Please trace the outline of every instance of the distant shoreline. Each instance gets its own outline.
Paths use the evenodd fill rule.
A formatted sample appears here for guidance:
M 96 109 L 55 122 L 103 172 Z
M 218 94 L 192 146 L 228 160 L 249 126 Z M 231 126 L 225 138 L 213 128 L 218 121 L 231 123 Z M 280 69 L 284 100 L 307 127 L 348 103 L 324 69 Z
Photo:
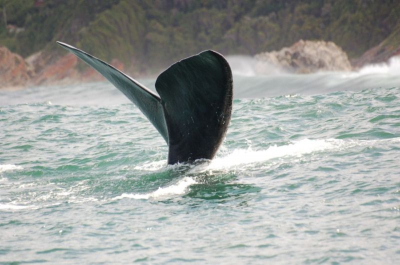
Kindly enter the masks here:
M 7 90 L 18 90 L 33 86 L 48 85 L 68 85 L 80 83 L 106 81 L 103 77 L 94 70 L 83 66 L 76 57 L 71 54 L 64 55 L 60 57 L 56 55 L 50 56 L 38 53 L 24 60 L 20 55 L 10 52 L 6 47 L 0 47 L 0 63 L 3 68 L 0 75 L 1 84 L 0 89 Z M 269 74 L 270 66 L 285 70 L 290 72 L 304 74 L 322 71 L 338 71 L 351 72 L 380 59 L 382 55 L 378 58 L 374 57 L 373 52 L 369 51 L 361 57 L 353 61 L 358 63 L 352 65 L 347 55 L 342 49 L 332 42 L 316 41 L 305 41 L 301 40 L 290 47 L 276 51 L 258 54 L 254 56 L 255 62 L 255 67 L 257 74 Z M 114 59 L 109 63 L 120 70 L 135 78 L 155 78 L 158 74 L 150 74 L 130 71 L 131 67 L 127 67 L 117 59 Z M 394 54 L 387 53 L 388 59 L 400 53 L 396 51 Z

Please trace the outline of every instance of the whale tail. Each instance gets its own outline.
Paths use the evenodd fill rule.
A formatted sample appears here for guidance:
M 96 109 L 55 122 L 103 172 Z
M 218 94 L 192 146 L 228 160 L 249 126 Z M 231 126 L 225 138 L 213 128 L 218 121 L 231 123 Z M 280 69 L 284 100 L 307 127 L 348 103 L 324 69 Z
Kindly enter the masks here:
M 215 51 L 209 50 L 182 60 L 172 65 L 157 77 L 155 86 L 159 96 L 148 89 L 132 78 L 101 60 L 68 44 L 57 42 L 61 46 L 74 54 L 100 73 L 132 101 L 150 121 L 166 141 L 169 147 L 168 164 L 174 164 L 180 162 L 191 162 L 198 159 L 212 159 L 215 155 L 224 138 L 231 118 L 233 94 L 233 85 L 231 69 L 224 57 Z

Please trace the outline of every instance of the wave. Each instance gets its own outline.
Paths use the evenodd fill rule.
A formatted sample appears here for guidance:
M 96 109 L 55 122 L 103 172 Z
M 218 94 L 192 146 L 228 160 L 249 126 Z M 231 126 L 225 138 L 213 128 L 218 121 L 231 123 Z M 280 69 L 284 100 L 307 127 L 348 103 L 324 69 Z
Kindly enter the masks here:
M 236 55 L 226 57 L 232 68 L 234 83 L 234 99 L 247 98 L 254 98 L 273 97 L 291 94 L 307 95 L 324 94 L 340 91 L 360 91 L 365 89 L 398 87 L 400 82 L 400 57 L 394 57 L 387 63 L 365 66 L 357 71 L 353 72 L 321 72 L 310 74 L 297 74 L 288 72 L 274 66 L 262 65 L 267 75 L 257 74 L 257 61 L 253 58 L 249 56 L 245 56 Z M 44 103 L 48 107 L 56 109 L 58 105 L 67 106 L 82 105 L 84 106 L 130 104 L 128 99 L 121 93 L 117 90 L 112 88 L 112 84 L 102 83 L 89 83 L 83 85 L 60 87 L 38 87 L 27 90 L 8 92 L 4 92 L 1 97 L 0 104 L 9 105 Z M 150 79 L 146 80 L 139 80 L 153 91 L 155 91 L 154 87 L 155 79 Z M 61 94 L 66 96 L 60 97 Z
M 234 170 L 239 166 L 242 170 L 244 165 L 252 166 L 257 163 L 265 162 L 272 159 L 283 157 L 298 157 L 315 152 L 328 150 L 341 147 L 347 144 L 345 141 L 332 139 L 326 140 L 313 140 L 305 139 L 287 145 L 279 146 L 274 145 L 265 150 L 239 149 L 235 149 L 229 154 L 218 157 L 213 160 L 198 164 L 190 165 L 186 171 L 184 178 L 172 185 L 164 187 L 160 187 L 155 191 L 143 194 L 135 194 L 125 193 L 112 199 L 117 200 L 126 198 L 139 200 L 144 199 L 164 199 L 173 196 L 182 195 L 187 193 L 191 185 L 198 184 L 195 177 L 204 172 L 218 171 L 217 172 Z M 149 162 L 135 167 L 136 170 L 153 171 L 176 169 L 188 166 L 184 164 L 170 165 L 166 165 L 166 160 L 161 161 Z
M 124 193 L 118 196 L 110 198 L 112 201 L 124 199 L 147 200 L 151 199 L 162 200 L 186 194 L 190 191 L 191 186 L 201 183 L 205 173 L 209 176 L 222 173 L 223 174 L 231 172 L 247 171 L 256 165 L 259 170 L 260 166 L 265 167 L 282 163 L 298 163 L 300 157 L 311 155 L 318 158 L 321 152 L 337 152 L 359 147 L 371 147 L 379 145 L 396 144 L 400 143 L 400 138 L 393 138 L 389 139 L 365 140 L 335 139 L 306 139 L 295 141 L 282 145 L 273 145 L 265 149 L 255 151 L 251 145 L 246 149 L 237 149 L 229 150 L 229 147 L 222 148 L 222 152 L 213 160 L 202 163 L 196 163 L 192 165 L 179 164 L 175 165 L 166 165 L 166 160 L 149 162 L 135 166 L 135 170 L 154 171 L 177 170 L 181 177 L 173 183 L 146 193 Z M 86 191 L 90 188 L 88 180 L 83 180 L 66 189 L 57 187 L 51 188 L 49 192 L 43 193 L 31 199 L 28 203 L 37 203 L 41 204 L 47 202 L 60 203 L 66 201 L 70 203 L 82 203 L 90 201 L 99 201 L 99 199 L 92 196 L 87 197 L 88 194 L 81 196 Z M 16 201 L 5 204 L 0 204 L 0 210 L 9 211 L 37 208 L 35 205 L 28 205 L 24 202 Z M 16 169 L 20 167 L 13 165 L 2 165 L 2 169 Z M 26 188 L 26 184 L 19 185 L 19 189 Z M 43 205 L 40 207 L 47 207 Z
M 384 63 L 372 64 L 366 65 L 357 70 L 353 72 L 345 73 L 341 73 L 346 77 L 357 77 L 362 75 L 381 74 L 400 75 L 400 56 L 394 56 Z M 227 56 L 226 58 L 230 65 L 234 75 L 247 76 L 255 76 L 261 74 L 257 74 L 256 66 L 258 62 L 254 57 L 242 55 L 233 55 L 231 56 Z M 272 65 L 268 65 L 267 63 L 263 63 L 264 68 L 263 69 L 268 75 L 285 74 L 290 74 L 290 72 L 284 70 Z M 318 73 L 336 73 L 330 71 L 328 72 L 322 71 Z M 262 74 L 263 76 L 266 74 Z
M 235 149 L 227 154 L 219 156 L 207 163 L 201 163 L 197 165 L 191 165 L 186 173 L 186 176 L 175 184 L 165 187 L 160 187 L 155 191 L 144 194 L 133 194 L 125 193 L 112 199 L 117 200 L 126 198 L 135 199 L 163 199 L 173 196 L 186 194 L 191 186 L 197 184 L 196 177 L 205 172 L 211 172 L 211 174 L 221 172 L 226 172 L 234 170 L 248 170 L 246 167 L 279 159 L 288 158 L 289 160 L 312 154 L 321 152 L 338 151 L 345 150 L 357 147 L 370 147 L 381 144 L 400 143 L 400 138 L 394 138 L 390 139 L 368 140 L 317 139 L 305 139 L 293 142 L 289 144 L 280 146 L 275 145 L 271 146 L 265 150 L 254 150 L 250 147 L 247 149 Z M 166 160 L 163 161 L 149 162 L 134 168 L 148 171 L 155 171 L 183 166 L 179 164 L 166 166 Z
M 33 205 L 26 206 L 24 205 L 5 204 L 0 204 L 0 211 L 12 211 L 19 210 L 32 209 L 36 207 Z
M 192 177 L 184 177 L 184 178 L 177 182 L 176 184 L 162 188 L 163 187 L 159 187 L 156 191 L 144 194 L 134 194 L 124 193 L 121 195 L 114 198 L 112 199 L 114 200 L 118 200 L 126 198 L 135 199 L 151 199 L 149 198 L 155 199 L 176 195 L 181 195 L 186 193 L 190 185 L 198 184 L 197 183 Z
M 232 55 L 226 57 L 226 61 L 227 60 L 231 68 L 233 75 L 245 76 L 250 77 L 258 75 L 257 72 L 257 65 L 259 62 L 254 57 L 242 55 Z M 288 72 L 280 68 L 270 64 L 263 62 L 262 67 L 264 73 L 268 73 L 268 75 L 275 75 L 288 73 Z
M 244 165 L 265 162 L 272 159 L 286 157 L 298 157 L 315 152 L 324 151 L 339 148 L 344 145 L 343 141 L 334 139 L 322 140 L 318 140 L 302 139 L 304 140 L 297 141 L 287 145 L 278 146 L 274 145 L 265 150 L 239 149 L 234 150 L 233 152 L 225 156 L 216 158 L 217 159 L 212 160 L 206 170 L 216 170 L 231 169 L 237 166 L 242 166 Z
M 7 165 L 0 165 L 0 173 L 3 172 L 8 171 L 19 170 L 24 169 L 20 166 L 18 166 L 10 164 L 5 164 Z
M 252 57 L 236 55 L 226 57 L 232 69 L 235 86 L 235 98 L 252 98 L 273 97 L 291 94 L 307 95 L 324 94 L 340 91 L 360 91 L 365 89 L 369 89 L 382 87 L 386 88 L 397 87 L 400 81 L 400 56 L 391 58 L 387 63 L 375 64 L 367 65 L 356 71 L 351 72 L 329 71 L 323 71 L 307 74 L 298 74 L 286 71 L 275 66 L 262 63 L 262 72 L 268 74 L 259 74 L 257 70 L 260 66 L 258 61 Z
M 305 139 L 297 141 L 294 141 L 288 144 L 279 146 L 273 145 L 264 150 L 253 150 L 252 146 L 247 149 L 235 149 L 223 155 L 219 155 L 208 163 L 202 163 L 190 166 L 188 172 L 189 174 L 202 172 L 205 170 L 226 170 L 235 169 L 236 166 L 250 165 L 258 163 L 266 162 L 273 159 L 287 157 L 301 157 L 312 153 L 321 152 L 341 150 L 362 146 L 372 146 L 381 144 L 396 143 L 400 143 L 400 138 L 383 139 L 375 140 L 352 140 L 332 139 Z M 166 160 L 149 162 L 136 166 L 134 169 L 148 171 L 155 171 L 168 169 L 183 166 L 179 164 L 175 165 L 166 165 Z
M 164 168 L 167 164 L 167 160 L 165 159 L 166 160 L 155 161 L 146 163 L 142 165 L 138 165 L 134 167 L 135 170 L 146 171 L 157 171 Z
M 400 138 L 392 138 L 390 139 L 368 140 L 349 140 L 335 139 L 315 140 L 305 139 L 293 142 L 289 144 L 280 146 L 274 145 L 265 150 L 252 150 L 252 148 L 246 149 L 236 149 L 227 155 L 215 158 L 204 170 L 230 170 L 234 169 L 238 166 L 242 167 L 245 165 L 252 165 L 258 163 L 266 162 L 273 159 L 288 157 L 288 158 L 295 157 L 301 157 L 313 153 L 331 151 L 338 151 L 361 146 L 366 146 L 370 147 L 375 145 L 393 143 L 400 143 Z
M 388 62 L 387 63 L 373 64 L 368 65 L 364 66 L 357 71 L 358 76 L 359 75 L 376 74 L 385 74 L 396 75 L 400 75 L 400 56 L 397 56 L 390 58 Z

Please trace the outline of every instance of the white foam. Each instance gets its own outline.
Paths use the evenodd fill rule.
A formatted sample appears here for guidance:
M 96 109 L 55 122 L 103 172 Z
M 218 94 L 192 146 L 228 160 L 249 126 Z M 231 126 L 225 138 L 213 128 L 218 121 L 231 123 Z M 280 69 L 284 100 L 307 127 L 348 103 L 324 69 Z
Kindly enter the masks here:
M 10 164 L 5 164 L 7 165 L 0 165 L 0 173 L 3 172 L 8 171 L 19 170 L 24 169 L 20 166 L 18 166 Z
M 274 145 L 265 150 L 241 149 L 237 149 L 226 156 L 217 158 L 211 161 L 206 170 L 218 170 L 232 168 L 236 166 L 264 162 L 273 159 L 288 156 L 294 156 L 298 157 L 315 152 L 337 148 L 343 144 L 343 140 L 328 139 L 330 140 L 314 140 L 304 139 L 288 145 L 278 146 Z
M 20 210 L 27 209 L 35 207 L 33 206 L 17 205 L 11 204 L 0 204 L 0 212 L 1 210 L 3 211 L 16 210 Z
M 367 65 L 361 68 L 358 72 L 361 74 L 375 74 L 373 73 L 382 74 L 391 74 L 396 75 L 400 74 L 400 56 L 395 56 L 397 57 L 392 57 L 387 63 L 375 64 Z
M 357 77 L 367 75 L 377 74 L 384 75 L 400 75 L 400 56 L 396 56 L 391 58 L 390 58 L 388 62 L 384 63 L 366 65 L 361 68 L 357 71 L 352 73 L 347 74 L 347 73 L 342 76 L 346 78 L 351 77 Z
M 135 166 L 134 168 L 135 170 L 152 171 L 157 171 L 163 168 L 167 165 L 167 161 L 166 160 L 163 160 L 159 161 L 149 162 L 142 165 Z
M 76 202 L 95 201 L 98 199 L 92 198 L 81 198 L 78 194 L 90 188 L 90 187 L 91 186 L 87 185 L 88 180 L 82 180 L 77 183 L 71 187 L 67 189 L 56 187 L 53 188 L 47 192 L 35 198 L 34 201 L 39 202 L 45 202 L 51 200 L 63 200 L 67 199 L 69 203 L 70 202 Z M 51 183 L 47 185 L 55 185 Z
M 124 198 L 139 199 L 148 199 L 152 198 L 155 199 L 159 198 L 185 194 L 190 186 L 197 183 L 193 178 L 189 177 L 185 177 L 177 183 L 173 185 L 164 188 L 160 187 L 155 191 L 150 193 L 144 194 L 129 194 L 125 193 L 121 195 L 114 198 L 113 200 L 119 200 Z
M 299 157 L 316 152 L 335 151 L 357 147 L 372 146 L 383 144 L 389 144 L 400 143 L 400 137 L 396 138 L 371 140 L 355 140 L 329 139 L 317 140 L 304 139 L 287 145 L 279 146 L 274 145 L 265 150 L 252 150 L 252 148 L 244 149 L 237 149 L 230 153 L 224 156 L 215 158 L 206 166 L 201 165 L 194 168 L 192 171 L 201 172 L 205 171 L 235 169 L 238 165 L 241 168 L 246 165 L 253 165 L 251 164 L 266 162 L 273 159 L 288 157 Z
M 226 57 L 226 59 L 229 63 L 232 70 L 233 75 L 247 76 L 266 75 L 272 75 L 283 74 L 287 72 L 283 69 L 263 61 L 258 60 L 254 57 L 242 55 L 231 55 Z
M 251 164 L 263 162 L 276 158 L 288 156 L 300 156 L 314 152 L 327 150 L 340 147 L 346 143 L 342 140 L 335 139 L 319 140 L 302 139 L 304 140 L 296 141 L 288 145 L 278 146 L 274 145 L 265 150 L 252 150 L 251 141 L 248 142 L 249 148 L 247 149 L 235 149 L 230 153 L 214 159 L 208 164 L 199 163 L 201 164 L 191 166 L 189 171 L 186 173 L 193 174 L 201 172 L 213 170 L 224 170 L 233 168 L 236 166 L 242 166 L 247 164 Z M 163 169 L 166 165 L 166 160 L 161 161 L 150 162 L 134 167 L 138 170 L 151 171 L 155 171 Z M 175 165 L 168 165 L 168 167 L 179 167 L 180 163 Z M 135 197 L 142 198 L 141 196 L 134 195 Z M 220 149 L 224 149 L 223 145 Z

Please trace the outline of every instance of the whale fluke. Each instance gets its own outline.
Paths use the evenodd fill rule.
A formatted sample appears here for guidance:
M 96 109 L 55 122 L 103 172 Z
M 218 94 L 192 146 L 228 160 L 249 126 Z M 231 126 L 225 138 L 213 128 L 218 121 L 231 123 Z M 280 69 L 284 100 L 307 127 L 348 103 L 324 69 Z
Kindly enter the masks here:
M 156 90 L 160 97 L 135 80 L 112 66 L 93 56 L 70 45 L 60 42 L 56 42 L 77 56 L 99 72 L 132 101 L 143 113 L 155 127 L 169 145 L 168 164 L 191 162 L 198 159 L 212 159 L 215 155 L 225 136 L 231 117 L 233 93 L 233 84 L 230 66 L 222 55 L 212 50 L 205 51 L 176 63 L 160 74 L 156 81 Z

